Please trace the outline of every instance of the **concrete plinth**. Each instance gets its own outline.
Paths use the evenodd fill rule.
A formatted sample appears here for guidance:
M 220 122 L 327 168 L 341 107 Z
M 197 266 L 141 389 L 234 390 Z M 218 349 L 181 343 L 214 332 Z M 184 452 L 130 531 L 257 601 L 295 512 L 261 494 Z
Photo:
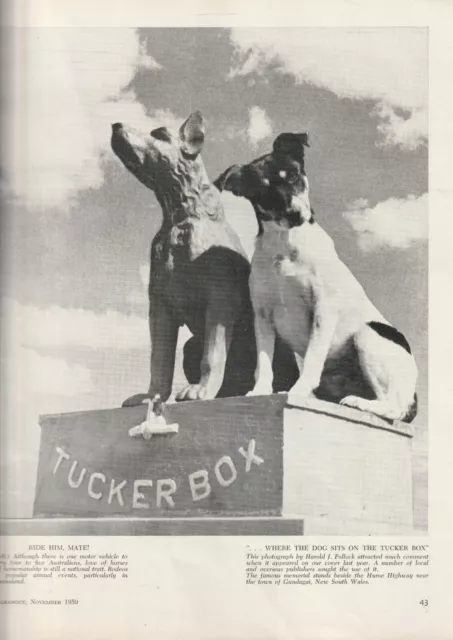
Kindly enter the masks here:
M 303 514 L 305 534 L 361 534 L 366 535 L 411 533 L 413 525 L 412 482 L 412 427 L 404 423 L 388 423 L 374 416 L 352 409 L 315 400 L 308 400 L 301 408 L 284 408 L 284 483 L 282 513 L 287 517 Z
M 399 423 L 390 424 L 376 417 L 351 409 L 310 399 L 301 407 L 288 407 L 286 394 L 264 397 L 234 398 L 170 405 L 164 411 L 167 423 L 179 423 L 178 433 L 154 435 L 148 440 L 130 437 L 128 430 L 146 419 L 146 406 L 41 417 L 41 441 L 33 520 L 2 524 L 2 532 L 60 534 L 89 535 L 93 533 L 142 535 L 323 534 L 363 535 L 411 533 L 412 527 L 411 426 Z

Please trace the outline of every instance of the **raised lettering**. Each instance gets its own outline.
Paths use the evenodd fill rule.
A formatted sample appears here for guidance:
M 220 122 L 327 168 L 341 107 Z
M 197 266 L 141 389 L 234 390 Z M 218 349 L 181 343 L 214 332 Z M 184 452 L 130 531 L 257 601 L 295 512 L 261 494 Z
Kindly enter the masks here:
M 255 454 L 256 442 L 254 439 L 251 439 L 248 444 L 247 453 L 242 446 L 239 448 L 239 452 L 246 460 L 245 469 L 246 473 L 250 471 L 252 463 L 258 466 L 264 463 L 264 459 Z
M 188 476 L 193 501 L 198 501 L 205 498 L 209 495 L 211 491 L 211 487 L 209 483 L 208 475 L 208 471 L 204 470 L 200 470 L 193 473 Z
M 140 479 L 134 481 L 133 490 L 133 508 L 137 508 L 146 509 L 150 507 L 149 503 L 145 502 L 139 502 L 145 499 L 145 495 L 139 491 L 139 488 L 147 486 L 151 487 L 153 483 L 152 480 Z
M 79 464 L 77 460 L 73 460 L 75 461 L 72 463 L 70 471 L 68 477 L 68 483 L 70 487 L 75 489 L 79 488 L 85 476 L 86 472 L 86 468 L 82 468 L 77 481 L 73 479 L 73 476 L 76 468 L 78 464 Z
M 168 505 L 173 508 L 175 505 L 174 501 L 171 496 L 175 492 L 177 487 L 175 481 L 170 478 L 165 479 L 159 479 L 157 482 L 156 499 L 158 508 L 162 507 L 162 499 L 165 499 Z M 168 488 L 163 488 L 166 486 Z
M 69 460 L 70 456 L 63 449 L 59 447 L 56 447 L 56 450 L 59 455 L 59 457 L 53 470 L 54 475 L 57 471 L 63 459 Z
M 106 478 L 104 474 L 97 472 L 93 472 L 90 476 L 88 484 L 88 494 L 92 499 L 98 500 L 102 498 L 102 491 L 97 492 L 93 491 L 93 485 L 95 480 L 98 479 L 104 483 L 106 482 Z
M 217 480 L 222 487 L 227 487 L 235 481 L 237 477 L 237 472 L 234 464 L 230 456 L 224 456 L 219 459 L 215 466 L 215 473 Z M 230 477 L 226 479 L 221 472 L 221 467 L 224 465 L 228 466 L 230 470 Z
M 115 487 L 115 479 L 111 479 L 110 488 L 108 498 L 108 505 L 112 504 L 113 497 L 116 496 L 120 506 L 124 506 L 124 500 L 121 491 L 127 483 L 125 479 L 119 484 Z

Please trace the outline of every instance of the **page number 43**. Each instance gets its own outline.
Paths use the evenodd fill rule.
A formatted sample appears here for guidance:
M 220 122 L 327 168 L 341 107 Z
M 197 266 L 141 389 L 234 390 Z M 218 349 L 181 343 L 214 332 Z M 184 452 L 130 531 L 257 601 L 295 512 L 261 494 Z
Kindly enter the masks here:
M 419 601 L 419 604 L 424 607 L 427 607 L 428 605 L 428 599 L 423 599 Z

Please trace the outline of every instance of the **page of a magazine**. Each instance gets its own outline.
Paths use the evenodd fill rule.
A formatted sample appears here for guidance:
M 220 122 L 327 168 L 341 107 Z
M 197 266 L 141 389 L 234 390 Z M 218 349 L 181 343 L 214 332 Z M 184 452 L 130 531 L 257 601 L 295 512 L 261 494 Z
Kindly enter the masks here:
M 452 60 L 446 20 L 453 12 L 429 11 L 427 3 L 400 2 L 400 7 L 367 13 L 367 3 L 332 5 L 331 17 L 288 4 L 286 19 L 252 4 L 206 13 L 206 5 L 160 13 L 141 3 L 110 13 L 104 3 L 76 11 L 48 1 L 8 17 L 2 29 L 2 217 L 1 346 L 0 607 L 2 637 L 215 639 L 450 638 L 453 630 L 448 618 L 451 569 L 448 480 L 449 442 L 446 428 L 451 371 L 444 372 L 452 339 L 447 337 L 450 281 L 444 244 L 452 223 L 438 224 L 450 192 L 446 142 L 449 96 L 443 76 Z M 430 444 L 430 491 L 428 500 L 428 432 Z

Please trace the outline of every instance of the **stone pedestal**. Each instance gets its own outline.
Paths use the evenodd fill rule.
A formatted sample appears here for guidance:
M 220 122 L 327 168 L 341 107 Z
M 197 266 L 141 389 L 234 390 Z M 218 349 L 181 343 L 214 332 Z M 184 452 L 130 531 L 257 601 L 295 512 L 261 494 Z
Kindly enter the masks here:
M 177 433 L 154 435 L 148 440 L 128 435 L 129 429 L 145 420 L 147 406 L 47 416 L 41 418 L 41 441 L 33 519 L 5 525 L 15 533 L 78 534 L 204 535 L 265 534 L 313 535 L 322 534 L 363 535 L 411 533 L 412 527 L 411 426 L 400 423 L 390 424 L 376 417 L 351 409 L 310 399 L 300 407 L 288 407 L 286 394 L 265 397 L 235 398 L 170 405 L 163 410 L 166 421 L 180 425 Z
M 345 407 L 315 400 L 307 400 L 302 408 L 284 408 L 284 473 L 282 514 L 287 518 L 296 514 L 304 516 L 304 531 L 306 535 L 329 534 L 370 535 L 411 533 L 413 525 L 412 482 L 412 427 L 404 423 L 388 423 L 375 416 Z

